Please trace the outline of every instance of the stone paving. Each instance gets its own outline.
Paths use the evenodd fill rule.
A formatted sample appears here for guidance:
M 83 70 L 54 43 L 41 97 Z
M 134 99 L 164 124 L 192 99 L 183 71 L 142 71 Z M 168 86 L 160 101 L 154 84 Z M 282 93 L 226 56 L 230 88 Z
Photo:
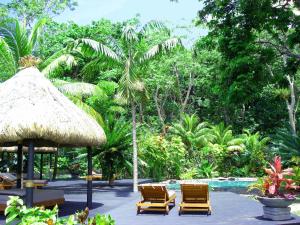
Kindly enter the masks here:
M 149 213 L 136 215 L 135 203 L 140 199 L 139 193 L 132 193 L 131 180 L 122 180 L 116 182 L 114 187 L 107 186 L 105 182 L 97 181 L 93 183 L 93 210 L 89 213 L 93 215 L 97 213 L 110 214 L 116 221 L 116 225 L 192 225 L 196 224 L 207 225 L 282 225 L 280 224 L 300 225 L 300 218 L 294 215 L 292 220 L 281 222 L 276 222 L 262 219 L 262 205 L 259 203 L 243 195 L 236 194 L 231 192 L 211 192 L 212 216 L 195 213 L 178 216 L 178 207 L 176 206 L 171 209 L 169 215 L 165 215 L 158 213 Z M 60 207 L 60 216 L 67 216 L 85 207 L 86 197 L 86 193 L 85 182 L 81 180 L 75 180 L 71 181 L 61 181 L 51 182 L 48 188 L 55 189 L 64 189 L 65 193 L 66 203 Z M 4 220 L 4 216 L 0 216 L 0 224 L 5 224 Z M 180 192 L 177 192 L 177 204 L 180 200 Z

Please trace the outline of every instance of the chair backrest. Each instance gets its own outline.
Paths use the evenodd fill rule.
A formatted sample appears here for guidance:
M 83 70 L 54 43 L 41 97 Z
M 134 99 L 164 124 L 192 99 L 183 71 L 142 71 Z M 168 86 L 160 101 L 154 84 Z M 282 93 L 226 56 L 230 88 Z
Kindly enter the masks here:
M 10 173 L 0 173 L 0 181 L 5 182 L 13 183 L 14 182 L 17 180 L 17 177 Z
M 140 191 L 144 201 L 159 202 L 163 202 L 168 200 L 169 198 L 167 190 L 165 185 L 154 185 L 148 184 L 150 185 L 140 185 L 139 187 L 139 191 Z
M 209 199 L 208 184 L 181 184 L 181 188 L 182 198 L 184 202 L 197 203 L 204 203 L 208 202 Z

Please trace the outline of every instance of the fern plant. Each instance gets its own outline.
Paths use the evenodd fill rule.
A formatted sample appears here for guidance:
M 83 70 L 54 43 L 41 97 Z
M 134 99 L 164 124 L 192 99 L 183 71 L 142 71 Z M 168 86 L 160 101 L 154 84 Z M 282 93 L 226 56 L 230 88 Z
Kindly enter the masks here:
M 130 124 L 121 118 L 116 119 L 114 114 L 110 114 L 106 116 L 104 121 L 103 128 L 106 135 L 107 141 L 104 145 L 99 148 L 95 149 L 94 155 L 98 157 L 103 171 L 104 177 L 108 179 L 112 186 L 114 179 L 114 175 L 123 170 L 123 172 L 127 172 L 131 168 L 128 168 L 128 162 L 130 159 L 130 151 L 127 150 L 131 148 L 131 134 L 130 130 L 131 128 Z
M 239 159 L 239 154 L 243 151 L 245 147 L 243 138 L 238 137 L 234 136 L 230 126 L 226 127 L 224 123 L 219 124 L 210 126 L 210 130 L 212 138 L 208 145 L 208 147 L 216 159 L 215 160 L 221 173 L 225 175 L 229 174 L 236 163 Z
M 292 134 L 289 130 L 283 129 L 278 131 L 276 135 L 272 138 L 273 149 L 274 153 L 280 154 L 284 161 L 284 164 L 288 164 L 293 156 L 298 157 L 300 157 L 300 139 L 299 135 L 292 135 Z
M 200 122 L 198 117 L 197 116 L 193 114 L 194 115 L 184 115 L 181 122 L 175 123 L 170 127 L 170 131 L 171 133 L 180 137 L 185 145 L 188 152 L 190 158 L 194 156 L 194 151 L 198 148 L 200 148 L 206 145 L 212 137 L 210 130 L 207 123 L 205 122 Z

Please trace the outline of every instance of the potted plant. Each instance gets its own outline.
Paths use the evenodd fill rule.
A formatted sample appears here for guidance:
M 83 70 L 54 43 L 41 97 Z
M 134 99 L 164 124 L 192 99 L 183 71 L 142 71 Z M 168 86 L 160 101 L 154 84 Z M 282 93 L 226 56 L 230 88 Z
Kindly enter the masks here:
M 267 173 L 267 176 L 259 181 L 259 182 L 251 186 L 250 189 L 259 189 L 261 193 L 257 198 L 263 205 L 264 214 L 264 218 L 274 220 L 287 220 L 291 219 L 290 209 L 289 205 L 290 205 L 295 201 L 295 197 L 294 192 L 298 187 L 294 185 L 294 181 L 290 178 L 293 174 L 292 168 L 282 169 L 281 157 L 275 155 L 273 164 L 269 163 L 270 168 L 265 168 L 265 172 Z

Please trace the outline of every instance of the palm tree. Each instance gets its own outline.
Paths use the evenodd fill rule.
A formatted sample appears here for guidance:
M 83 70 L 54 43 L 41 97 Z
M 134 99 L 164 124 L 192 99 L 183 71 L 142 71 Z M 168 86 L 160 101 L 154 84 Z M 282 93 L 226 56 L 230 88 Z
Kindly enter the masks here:
M 211 132 L 212 138 L 208 146 L 214 154 L 218 155 L 220 157 L 218 157 L 220 161 L 217 166 L 221 169 L 222 173 L 228 174 L 232 165 L 235 165 L 236 160 L 240 159 L 237 156 L 245 149 L 244 140 L 242 137 L 238 137 L 234 136 L 230 126 L 226 127 L 224 123 L 219 123 L 221 124 L 211 126 Z
M 169 50 L 177 46 L 181 42 L 176 38 L 169 38 L 153 46 L 148 49 L 143 49 L 142 46 L 149 35 L 148 31 L 154 29 L 158 30 L 162 30 L 164 28 L 159 24 L 154 22 L 145 25 L 142 29 L 138 30 L 136 26 L 129 25 L 123 28 L 122 37 L 123 47 L 117 49 L 122 49 L 121 54 L 119 55 L 122 60 L 123 67 L 124 69 L 123 74 L 119 82 L 120 88 L 120 96 L 126 99 L 131 107 L 132 123 L 132 131 L 133 153 L 133 188 L 134 192 L 137 192 L 138 178 L 138 151 L 137 147 L 136 126 L 136 105 L 138 100 L 137 96 L 141 94 L 145 93 L 145 90 L 140 73 L 141 71 L 141 67 L 144 66 L 147 61 L 151 59 L 158 54 L 163 51 Z
M 36 65 L 39 60 L 32 55 L 35 49 L 40 32 L 42 28 L 46 22 L 46 19 L 39 19 L 30 31 L 27 30 L 26 26 L 17 20 L 8 21 L 4 25 L 0 27 L 0 47 L 1 51 L 0 56 L 0 67 L 1 71 L 4 71 L 2 79 L 3 80 L 7 79 L 14 74 L 20 68 L 32 65 Z
M 189 153 L 189 157 L 193 157 L 193 151 L 195 147 L 200 148 L 206 145 L 211 138 L 210 131 L 206 122 L 199 122 L 199 118 L 195 115 L 194 114 L 190 116 L 188 115 L 183 115 L 182 122 L 173 124 L 171 128 L 170 127 L 170 132 L 180 137 L 185 145 Z
M 230 126 L 228 126 L 226 127 L 224 123 L 219 123 L 221 124 L 211 126 L 211 131 L 212 139 L 211 143 L 215 145 L 215 147 L 216 147 L 225 151 L 233 152 L 235 151 L 239 151 L 243 150 L 244 147 L 243 142 L 244 141 L 243 138 L 239 138 L 234 136 Z
M 112 185 L 114 178 L 114 174 L 123 169 L 128 167 L 129 164 L 128 159 L 129 159 L 128 154 L 130 152 L 126 151 L 130 148 L 130 139 L 131 141 L 130 132 L 131 128 L 129 124 L 121 118 L 117 119 L 114 117 L 116 116 L 112 114 L 107 115 L 103 125 L 103 128 L 105 132 L 107 140 L 106 144 L 102 146 L 94 151 L 94 155 L 98 155 L 100 160 L 103 171 L 104 176 L 109 179 L 109 184 Z
M 102 45 L 95 41 L 90 39 L 83 39 L 79 40 L 83 47 L 85 52 L 91 54 L 91 50 L 102 55 L 103 55 L 103 51 L 108 53 L 106 55 L 118 62 L 120 67 L 124 70 L 119 81 L 119 92 L 118 96 L 126 101 L 127 104 L 131 106 L 132 124 L 132 133 L 133 155 L 133 188 L 134 192 L 137 192 L 138 178 L 138 153 L 136 129 L 136 106 L 139 98 L 145 94 L 145 88 L 142 79 L 142 69 L 146 66 L 147 62 L 162 52 L 166 52 L 182 44 L 179 39 L 170 37 L 167 28 L 160 23 L 153 21 L 140 28 L 136 25 L 128 25 L 123 28 L 121 37 L 119 41 L 117 41 L 111 38 L 109 44 L 112 50 L 111 52 L 109 47 Z M 152 31 L 161 32 L 166 32 L 168 33 L 168 37 L 162 41 L 153 45 L 149 44 L 150 35 Z M 87 64 L 83 70 L 87 73 L 91 71 L 88 67 L 92 67 L 99 63 L 99 56 L 93 59 Z
M 262 168 L 265 166 L 266 162 L 265 157 L 266 159 L 266 152 L 270 138 L 266 137 L 261 137 L 261 135 L 257 132 L 253 134 L 251 134 L 249 130 L 244 130 L 242 135 L 241 136 L 244 140 L 245 149 L 242 154 L 242 155 L 239 160 L 241 165 L 248 165 L 245 167 L 248 167 L 248 171 L 251 172 L 256 175 L 260 171 L 262 171 Z
M 119 83 L 119 92 L 118 97 L 126 102 L 131 107 L 132 123 L 133 164 L 133 190 L 137 192 L 138 176 L 138 157 L 136 127 L 136 106 L 141 96 L 145 95 L 145 88 L 142 79 L 142 71 L 146 66 L 148 61 L 152 59 L 159 54 L 170 50 L 178 46 L 181 46 L 181 42 L 179 39 L 170 37 L 170 33 L 164 25 L 158 22 L 152 21 L 140 28 L 136 25 L 128 25 L 123 28 L 121 37 L 118 41 L 112 38 L 111 37 L 107 46 L 94 40 L 86 38 L 71 41 L 67 46 L 44 63 L 44 74 L 49 75 L 57 68 L 63 65 L 67 65 L 69 66 L 76 65 L 76 57 L 88 57 L 90 60 L 82 69 L 81 73 L 86 76 L 95 72 L 94 68 L 105 60 L 102 56 L 106 56 L 106 60 L 111 60 L 123 70 Z M 154 44 L 150 43 L 152 31 L 160 32 L 164 32 L 166 39 L 158 41 Z

